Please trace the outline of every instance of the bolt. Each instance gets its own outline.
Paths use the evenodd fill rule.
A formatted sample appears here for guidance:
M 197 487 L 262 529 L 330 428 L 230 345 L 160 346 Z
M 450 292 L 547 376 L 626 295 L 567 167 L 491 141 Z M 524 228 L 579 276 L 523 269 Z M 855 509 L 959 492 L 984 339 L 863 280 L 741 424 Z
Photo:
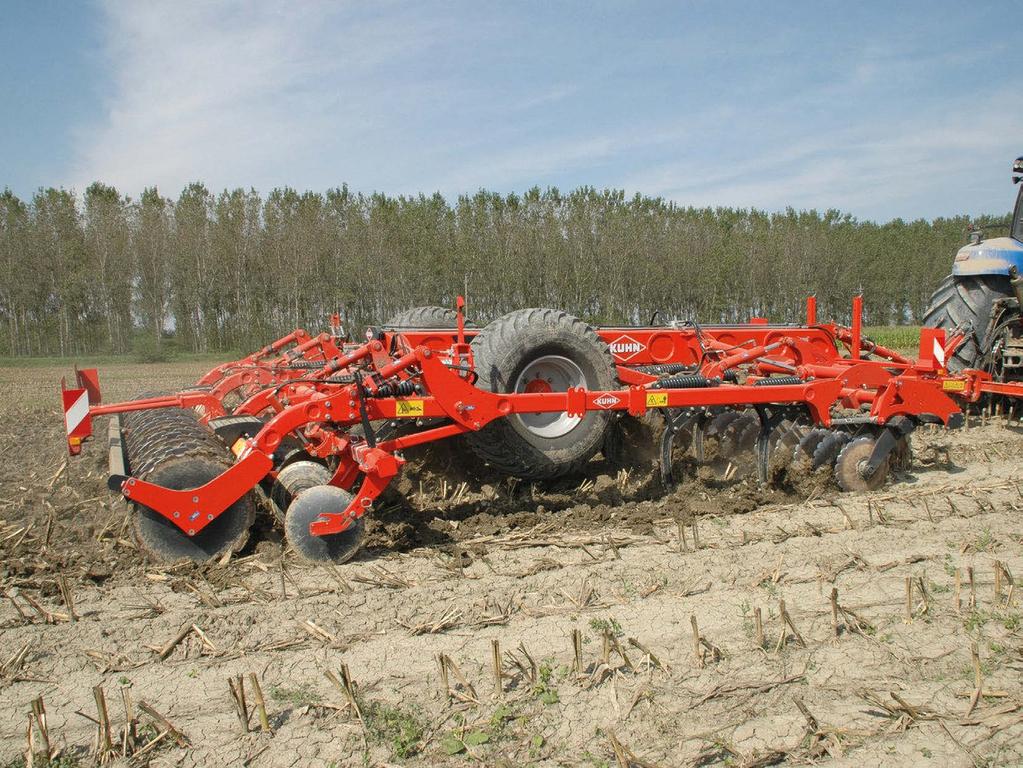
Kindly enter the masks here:
M 174 511 L 173 513 L 173 517 L 176 518 L 180 518 L 180 512 L 178 511 Z
M 189 536 L 193 536 L 195 535 L 195 531 L 194 529 L 190 529 L 187 531 L 187 535 Z
M 326 401 L 325 403 L 325 407 L 327 408 L 331 408 L 331 403 L 330 401 Z
M 194 495 L 192 499 L 193 503 L 198 503 L 199 501 L 199 497 Z
M 207 514 L 207 519 L 208 521 L 212 521 L 214 519 L 212 514 Z

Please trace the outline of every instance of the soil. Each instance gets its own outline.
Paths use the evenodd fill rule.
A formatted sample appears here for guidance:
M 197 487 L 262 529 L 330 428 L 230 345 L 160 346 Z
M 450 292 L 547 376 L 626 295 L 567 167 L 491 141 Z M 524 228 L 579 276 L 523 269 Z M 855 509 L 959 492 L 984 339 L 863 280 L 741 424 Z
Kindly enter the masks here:
M 132 765 L 397 765 L 594 766 L 767 765 L 779 762 L 842 765 L 1017 765 L 1023 760 L 1023 597 L 1012 583 L 1023 570 L 1022 485 L 1017 482 L 1023 426 L 999 421 L 955 431 L 917 430 L 912 465 L 875 493 L 841 494 L 825 473 L 784 472 L 770 488 L 759 485 L 746 464 L 678 458 L 675 490 L 660 488 L 649 452 L 627 469 L 596 459 L 585 476 L 543 485 L 508 481 L 475 462 L 457 442 L 417 454 L 369 520 L 367 546 L 353 562 L 331 569 L 300 563 L 269 523 L 258 524 L 247 547 L 227 563 L 170 566 L 149 561 L 132 540 L 129 509 L 105 488 L 106 454 L 99 439 L 67 462 L 56 383 L 65 370 L 42 368 L 0 369 L 0 483 L 7 492 L 0 500 L 0 765 L 22 764 L 32 700 L 43 698 L 52 749 L 68 765 L 96 763 L 97 686 L 105 693 L 116 757 L 123 753 L 124 691 L 130 692 L 138 722 Z M 191 384 L 203 370 L 193 365 L 110 366 L 101 371 L 107 400 Z M 243 733 L 228 680 L 243 674 L 250 719 Z M 271 732 L 261 732 L 250 672 L 261 681 Z M 139 710 L 140 701 L 170 721 L 183 737 L 179 744 L 152 715 Z M 496 694 L 492 658 L 495 641 L 501 654 L 501 694 Z M 357 712 L 341 684 L 343 666 L 351 678 Z M 62 596 L 61 579 L 73 599 L 74 621 Z M 446 696 L 438 656 L 448 657 Z M 831 589 L 837 589 L 838 622 L 832 619 Z M 762 616 L 763 643 L 757 637 L 755 612 Z

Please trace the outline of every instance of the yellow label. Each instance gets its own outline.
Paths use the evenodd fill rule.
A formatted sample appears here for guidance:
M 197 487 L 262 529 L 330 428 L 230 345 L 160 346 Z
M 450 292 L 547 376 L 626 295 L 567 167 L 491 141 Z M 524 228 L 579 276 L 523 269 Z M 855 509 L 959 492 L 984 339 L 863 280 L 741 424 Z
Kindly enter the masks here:
M 646 395 L 646 407 L 668 407 L 668 393 L 664 392 L 648 392 Z
M 966 387 L 966 382 L 962 380 L 945 380 L 942 384 L 943 391 L 953 391 L 958 392 L 965 391 Z
M 414 400 L 400 400 L 396 401 L 396 417 L 415 417 L 424 415 L 424 401 L 419 399 Z
M 236 457 L 240 455 L 245 446 L 246 442 L 245 438 L 240 437 L 231 445 L 231 451 Z

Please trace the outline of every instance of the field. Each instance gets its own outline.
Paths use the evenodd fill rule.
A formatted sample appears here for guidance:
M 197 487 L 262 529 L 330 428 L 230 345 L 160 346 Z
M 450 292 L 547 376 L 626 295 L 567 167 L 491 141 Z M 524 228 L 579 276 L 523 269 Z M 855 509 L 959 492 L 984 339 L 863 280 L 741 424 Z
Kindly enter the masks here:
M 31 703 L 41 697 L 56 766 L 90 765 L 102 757 L 130 765 L 684 766 L 773 764 L 998 766 L 1023 764 L 1023 597 L 1013 582 L 1023 574 L 1022 485 L 1017 483 L 1023 432 L 1019 423 L 974 416 L 965 431 L 917 431 L 913 466 L 880 492 L 850 496 L 811 479 L 765 490 L 740 472 L 730 482 L 695 469 L 673 494 L 660 492 L 647 465 L 621 472 L 595 460 L 588 478 L 540 486 L 502 482 L 452 449 L 417 461 L 370 523 L 369 545 L 355 561 L 333 569 L 302 565 L 282 547 L 278 532 L 258 524 L 247 547 L 229 563 L 167 567 L 146 561 L 133 543 L 127 508 L 106 490 L 102 439 L 66 463 L 56 385 L 65 368 L 42 365 L 0 369 L 0 558 L 0 765 L 23 765 Z M 191 384 L 208 362 L 143 365 L 112 363 L 100 371 L 109 400 Z M 111 743 L 103 739 L 97 693 L 104 691 Z M 246 727 L 231 689 L 244 680 Z M 260 683 L 269 732 L 263 732 L 253 679 Z M 131 700 L 133 728 L 126 729 L 125 700 Z M 43 734 L 34 729 L 34 749 L 43 752 Z

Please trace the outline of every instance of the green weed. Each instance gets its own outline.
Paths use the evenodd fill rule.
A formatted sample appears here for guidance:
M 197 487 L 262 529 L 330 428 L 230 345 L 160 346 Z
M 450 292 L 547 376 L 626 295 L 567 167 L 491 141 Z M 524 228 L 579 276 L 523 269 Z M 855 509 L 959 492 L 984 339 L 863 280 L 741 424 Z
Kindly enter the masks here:
M 419 711 L 405 710 L 382 703 L 362 700 L 359 703 L 367 733 L 374 741 L 387 745 L 395 758 L 406 759 L 415 756 L 421 751 L 426 725 Z

